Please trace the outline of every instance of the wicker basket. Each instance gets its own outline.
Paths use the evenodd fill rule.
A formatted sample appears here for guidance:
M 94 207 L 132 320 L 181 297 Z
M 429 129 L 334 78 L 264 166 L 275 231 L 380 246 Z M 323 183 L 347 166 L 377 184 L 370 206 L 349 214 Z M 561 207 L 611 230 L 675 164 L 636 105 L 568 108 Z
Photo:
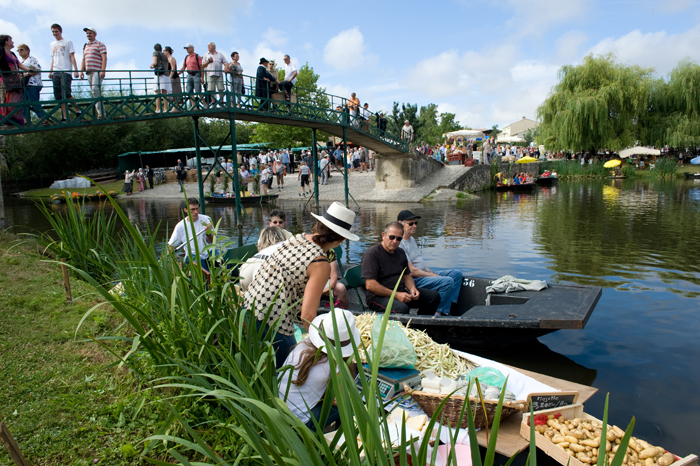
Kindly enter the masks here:
M 444 406 L 440 421 L 444 425 L 448 425 L 454 428 L 456 427 L 467 428 L 468 420 L 466 412 L 463 417 L 461 425 L 458 425 L 459 417 L 465 400 L 465 396 L 451 396 Z M 482 400 L 486 410 L 486 417 L 484 414 L 484 410 L 477 398 L 469 397 L 474 418 L 474 423 L 476 428 L 484 428 L 487 424 L 487 416 L 489 427 L 493 422 L 498 402 L 497 400 Z M 443 394 L 426 393 L 421 391 L 413 390 L 407 385 L 404 385 L 405 392 L 411 395 L 413 398 L 430 417 L 435 413 L 438 407 L 447 396 Z M 527 409 L 527 402 L 523 401 L 518 401 L 512 402 L 504 401 L 501 413 L 501 420 L 517 412 L 525 412 Z

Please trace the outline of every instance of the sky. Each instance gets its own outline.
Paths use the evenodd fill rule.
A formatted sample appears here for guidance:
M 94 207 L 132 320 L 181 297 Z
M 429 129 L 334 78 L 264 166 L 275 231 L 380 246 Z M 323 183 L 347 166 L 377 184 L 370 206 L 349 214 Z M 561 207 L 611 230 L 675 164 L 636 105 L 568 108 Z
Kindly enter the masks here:
M 380 1 L 324 2 L 299 0 L 295 2 L 262 2 L 254 0 L 209 0 L 201 4 L 190 0 L 123 0 L 116 2 L 33 0 L 0 0 L 0 34 L 10 34 L 16 44 L 26 43 L 45 70 L 50 67 L 51 24 L 58 23 L 63 27 L 64 37 L 73 41 L 78 61 L 85 38 L 84 27 L 95 27 L 108 50 L 108 68 L 114 70 L 148 70 L 155 42 L 173 47 L 179 67 L 185 55 L 184 45 L 190 41 L 201 56 L 211 40 L 228 57 L 232 51 L 239 51 L 245 75 L 254 75 L 260 56 L 282 63 L 283 54 L 289 54 L 298 68 L 307 62 L 320 77 L 319 84 L 330 93 L 348 98 L 352 91 L 373 111 L 390 110 L 394 101 L 423 105 L 437 103 L 440 112 L 454 112 L 462 126 L 485 129 L 497 124 L 502 128 L 524 117 L 536 119 L 537 109 L 556 83 L 558 70 L 564 65 L 577 65 L 586 55 L 614 53 L 620 62 L 654 68 L 659 76 L 665 76 L 685 57 L 700 63 L 700 0 L 526 0 Z

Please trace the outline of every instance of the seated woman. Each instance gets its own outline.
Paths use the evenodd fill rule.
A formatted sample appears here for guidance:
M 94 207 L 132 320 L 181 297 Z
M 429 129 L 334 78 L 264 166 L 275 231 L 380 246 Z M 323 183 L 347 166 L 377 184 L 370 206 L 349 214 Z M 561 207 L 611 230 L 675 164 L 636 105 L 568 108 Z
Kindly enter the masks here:
M 273 227 L 267 227 L 262 230 L 259 240 L 257 244 L 258 253 L 253 256 L 240 266 L 239 274 L 240 278 L 239 285 L 242 292 L 245 292 L 252 281 L 257 271 L 267 257 L 277 250 L 286 239 L 284 232 L 281 228 L 275 226 Z
M 327 356 L 328 352 L 323 335 L 327 337 L 330 342 L 340 342 L 343 359 L 346 363 L 353 354 L 353 341 L 358 347 L 361 342 L 359 332 L 356 327 L 354 316 L 348 311 L 337 309 L 332 313 L 325 314 L 314 319 L 309 329 L 309 336 L 298 344 L 284 361 L 284 365 L 294 365 L 294 371 L 284 371 L 278 385 L 279 397 L 286 402 L 291 412 L 308 426 L 312 431 L 316 430 L 314 420 L 318 421 L 321 413 L 323 402 L 331 376 L 331 368 Z M 339 419 L 338 406 L 332 406 L 327 420 L 321 428 L 325 428 Z M 334 333 L 333 315 L 335 315 L 338 333 Z
M 521 178 L 520 174 L 516 174 L 514 177 L 513 182 L 514 185 L 520 185 L 521 183 Z
M 255 311 L 259 325 L 267 329 L 278 328 L 273 345 L 277 352 L 277 366 L 281 367 L 296 342 L 294 335 L 294 321 L 300 317 L 303 326 L 308 330 L 311 323 L 316 317 L 323 290 L 330 278 L 331 268 L 326 253 L 347 239 L 355 241 L 360 238 L 349 231 L 355 219 L 355 213 L 338 202 L 333 202 L 323 216 L 311 214 L 317 221 L 311 234 L 300 234 L 286 241 L 263 262 L 243 296 L 244 308 Z

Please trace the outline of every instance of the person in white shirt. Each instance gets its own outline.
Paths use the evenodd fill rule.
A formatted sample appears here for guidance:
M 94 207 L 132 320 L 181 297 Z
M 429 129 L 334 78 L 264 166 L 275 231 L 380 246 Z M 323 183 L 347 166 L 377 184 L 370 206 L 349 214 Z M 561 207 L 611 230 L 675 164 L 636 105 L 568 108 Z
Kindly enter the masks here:
M 354 315 L 349 311 L 336 308 L 331 312 L 318 316 L 313 320 L 309 328 L 309 336 L 296 345 L 284 362 L 284 366 L 290 365 L 294 367 L 293 371 L 284 371 L 278 382 L 279 397 L 286 402 L 291 412 L 303 422 L 310 429 L 315 431 L 324 405 L 324 399 L 331 375 L 331 368 L 327 355 L 325 335 L 330 343 L 340 344 L 343 361 L 347 362 L 353 354 L 353 342 L 357 347 L 361 342 L 359 332 L 356 327 Z M 337 406 L 331 406 L 325 425 L 318 426 L 322 429 L 340 420 Z M 336 351 L 334 346 L 331 351 Z M 333 400 L 327 400 L 328 404 Z
M 284 92 L 285 100 L 290 103 L 292 89 L 296 82 L 298 73 L 295 67 L 291 62 L 289 55 L 284 55 L 285 71 L 285 76 L 283 81 L 279 83 L 279 87 Z
M 277 250 L 282 243 L 293 236 L 292 234 L 275 225 L 275 227 L 270 221 L 270 225 L 262 230 L 257 245 L 258 253 L 253 256 L 240 266 L 239 273 L 240 280 L 239 284 L 241 291 L 245 292 L 252 281 L 257 271 L 265 260 L 268 257 Z
M 211 95 L 210 99 L 215 105 L 221 103 L 221 92 L 225 91 L 224 84 L 223 72 L 228 63 L 223 53 L 217 52 L 215 43 L 211 42 L 208 45 L 208 52 L 204 55 L 202 65 L 205 72 L 204 74 L 206 90 Z
M 50 51 L 52 59 L 51 63 L 50 72 L 48 76 L 53 82 L 54 96 L 55 100 L 72 99 L 71 86 L 73 77 L 79 78 L 79 72 L 77 63 L 75 59 L 75 53 L 72 41 L 63 38 L 61 25 L 54 24 L 50 27 L 55 40 L 50 45 Z M 65 104 L 62 104 L 62 122 L 67 121 L 67 108 Z M 76 114 L 80 116 L 82 112 L 77 106 Z M 73 76 L 71 74 L 71 69 L 75 70 Z
M 448 269 L 435 273 L 425 265 L 422 255 L 414 237 L 420 217 L 407 210 L 402 210 L 398 215 L 397 219 L 404 227 L 403 239 L 398 246 L 405 251 L 409 265 L 409 272 L 415 283 L 416 287 L 437 291 L 440 295 L 440 302 L 435 316 L 450 315 L 451 305 L 457 303 L 464 275 L 457 269 Z
M 209 253 L 205 248 L 213 242 L 213 231 L 212 219 L 206 215 L 200 214 L 200 206 L 197 198 L 189 198 L 188 201 L 190 215 L 184 201 L 181 205 L 181 209 L 186 217 L 176 225 L 168 242 L 169 247 L 173 250 L 177 246 L 184 244 L 187 252 L 187 260 L 193 259 L 199 263 L 204 270 L 209 271 L 209 265 L 208 263 Z
M 324 150 L 324 154 L 319 162 L 319 167 L 321 179 L 321 185 L 328 185 L 328 166 L 330 163 L 328 155 L 327 155 Z
M 37 59 L 30 55 L 30 49 L 28 45 L 24 44 L 17 45 L 17 50 L 22 60 L 22 64 L 31 70 L 35 70 L 28 73 L 29 79 L 26 86 L 24 97 L 26 101 L 36 103 L 24 108 L 24 115 L 26 123 L 30 123 L 30 108 L 39 118 L 43 118 L 46 114 L 39 103 L 40 99 L 40 92 L 43 86 L 40 75 L 41 67 Z

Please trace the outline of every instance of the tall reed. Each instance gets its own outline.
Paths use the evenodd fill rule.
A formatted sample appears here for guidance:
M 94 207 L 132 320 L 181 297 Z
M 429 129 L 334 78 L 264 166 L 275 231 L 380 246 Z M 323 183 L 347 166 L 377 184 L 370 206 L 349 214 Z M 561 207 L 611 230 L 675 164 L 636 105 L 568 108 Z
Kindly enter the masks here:
M 51 231 L 41 235 L 40 240 L 46 248 L 57 256 L 76 268 L 84 271 L 99 282 L 109 281 L 112 277 L 113 270 L 110 265 L 108 258 L 113 251 L 117 230 L 117 217 L 112 213 L 106 214 L 103 209 L 99 209 L 91 216 L 87 215 L 84 201 L 73 202 L 68 195 L 64 214 L 56 212 L 42 202 L 38 202 L 36 206 L 48 221 L 58 239 L 51 238 Z

